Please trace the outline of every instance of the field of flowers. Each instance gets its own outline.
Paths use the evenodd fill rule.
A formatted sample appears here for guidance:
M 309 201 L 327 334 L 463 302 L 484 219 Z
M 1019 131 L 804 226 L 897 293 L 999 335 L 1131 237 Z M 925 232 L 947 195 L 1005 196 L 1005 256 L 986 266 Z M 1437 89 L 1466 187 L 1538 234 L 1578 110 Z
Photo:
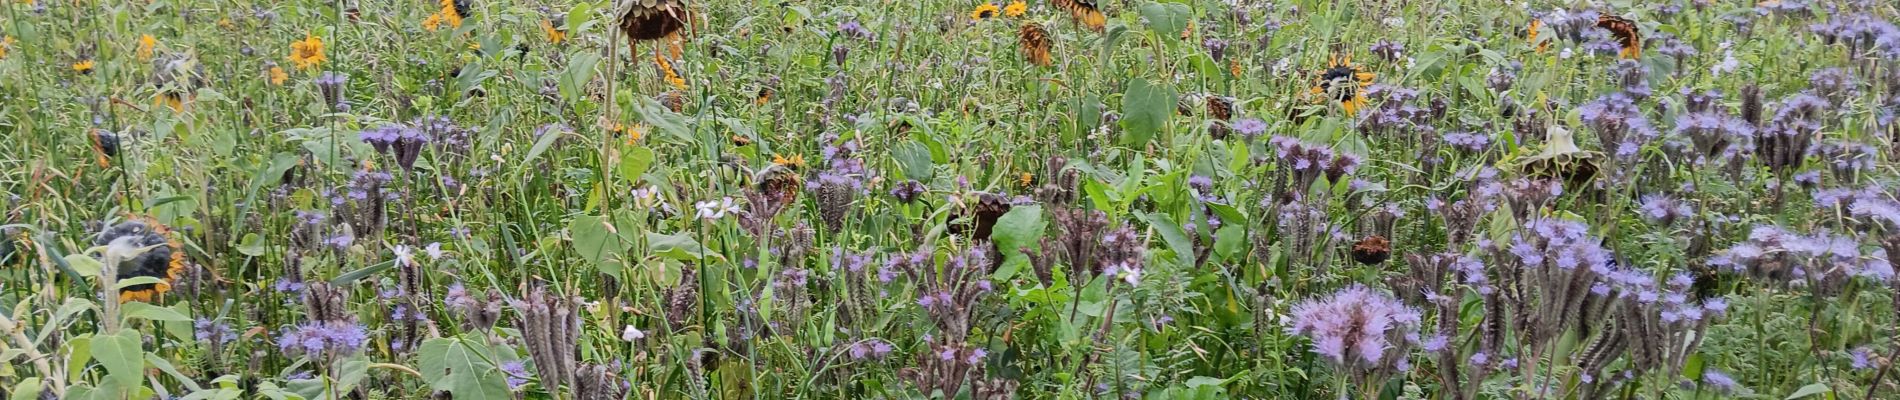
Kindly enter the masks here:
M 1900 4 L 1887 0 L 833 0 L 0 0 L 0 398 L 9 399 L 1199 399 L 1900 399 L 1900 285 L 1888 256 L 1900 250 Z

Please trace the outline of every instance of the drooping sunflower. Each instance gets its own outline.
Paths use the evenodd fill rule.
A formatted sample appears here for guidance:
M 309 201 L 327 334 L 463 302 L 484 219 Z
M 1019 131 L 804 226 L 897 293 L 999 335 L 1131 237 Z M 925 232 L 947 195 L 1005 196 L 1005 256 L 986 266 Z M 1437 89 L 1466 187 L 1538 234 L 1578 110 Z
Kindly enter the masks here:
M 88 134 L 88 141 L 94 154 L 96 161 L 101 168 L 107 168 L 111 166 L 111 159 L 118 155 L 120 148 L 120 139 L 115 133 L 97 128 L 92 128 Z
M 1595 26 L 1608 30 L 1621 46 L 1622 50 L 1618 53 L 1620 58 L 1629 59 L 1635 59 L 1641 57 L 1642 43 L 1640 31 L 1633 21 L 1617 16 L 1606 14 L 1601 14 Z
M 186 268 L 185 253 L 181 243 L 167 227 L 148 217 L 135 217 L 106 229 L 95 240 L 95 245 L 124 245 L 136 248 L 152 247 L 130 259 L 122 260 L 115 267 L 117 279 L 121 281 L 139 277 L 157 277 L 161 282 L 130 285 L 119 290 L 119 302 L 139 301 L 149 302 L 159 295 L 170 291 L 172 285 Z
M 1106 17 L 1098 3 L 1094 0 L 1054 0 L 1055 6 L 1070 13 L 1076 23 L 1098 33 L 1105 29 Z
M 1311 90 L 1311 94 L 1322 96 L 1323 100 L 1338 102 L 1348 115 L 1356 115 L 1357 110 L 1366 104 L 1364 87 L 1370 85 L 1376 74 L 1364 71 L 1358 66 L 1353 64 L 1350 56 L 1332 56 L 1329 61 L 1327 68 L 1321 71 L 1315 85 Z
M 980 21 L 995 17 L 1000 14 L 1001 9 L 993 3 L 988 1 L 984 1 L 970 12 L 971 20 Z
M 621 0 L 615 14 L 619 16 L 619 27 L 632 46 L 640 42 L 671 37 L 678 34 L 686 25 L 687 12 L 684 5 L 684 0 Z
M 676 89 L 683 91 L 687 88 L 686 81 L 678 73 L 667 58 L 659 54 L 655 54 L 655 60 L 661 73 L 664 81 Z
M 789 157 L 775 154 L 773 160 L 773 164 L 789 168 L 795 171 L 803 169 L 806 163 L 802 156 L 803 155 L 795 154 Z
M 304 40 L 294 42 L 290 45 L 291 52 L 286 59 L 291 62 L 299 69 L 308 69 L 319 65 L 326 60 L 323 41 L 312 34 L 307 34 Z
M 1047 32 L 1039 22 L 1030 21 L 1023 24 L 1019 30 L 1019 43 L 1021 47 L 1021 51 L 1027 61 L 1038 66 L 1051 66 L 1051 57 L 1050 53 L 1052 42 Z

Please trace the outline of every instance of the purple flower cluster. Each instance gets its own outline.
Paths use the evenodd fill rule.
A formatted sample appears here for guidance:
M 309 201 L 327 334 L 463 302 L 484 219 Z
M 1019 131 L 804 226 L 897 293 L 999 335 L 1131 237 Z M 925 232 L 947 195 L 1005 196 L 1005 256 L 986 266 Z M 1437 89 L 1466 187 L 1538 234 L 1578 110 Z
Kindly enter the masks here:
M 1432 116 L 1431 111 L 1415 104 L 1414 100 L 1419 99 L 1419 92 L 1413 89 L 1383 84 L 1375 84 L 1367 87 L 1366 97 L 1378 105 L 1367 111 L 1361 119 L 1361 129 L 1372 133 L 1395 134 L 1408 133 L 1412 130 L 1427 126 Z
M 1290 313 L 1289 333 L 1307 336 L 1313 341 L 1313 351 L 1341 367 L 1360 369 L 1372 369 L 1390 365 L 1398 365 L 1406 356 L 1404 349 L 1410 338 L 1416 338 L 1421 321 L 1420 313 L 1389 296 L 1360 285 L 1354 285 L 1320 298 L 1309 299 L 1294 306 Z
M 1442 139 L 1444 143 L 1450 146 L 1454 149 L 1470 153 L 1478 153 L 1483 151 L 1490 145 L 1490 137 L 1484 133 L 1478 132 L 1453 131 L 1443 135 Z
M 877 338 L 871 338 L 852 343 L 852 344 L 846 348 L 846 354 L 853 360 L 861 361 L 870 360 L 881 360 L 890 354 L 893 350 L 893 346 L 887 341 Z
M 1873 16 L 1861 14 L 1842 17 L 1811 25 L 1810 31 L 1821 37 L 1823 43 L 1831 45 L 1838 44 L 1846 46 L 1854 53 L 1860 53 L 1876 49 L 1890 57 L 1900 57 L 1900 27 L 1886 20 Z M 1782 3 L 1793 3 L 1791 0 Z
M 349 355 L 362 351 L 369 339 L 368 333 L 365 327 L 359 323 L 340 321 L 324 321 L 322 322 L 309 322 L 293 327 L 286 327 L 281 335 L 277 338 L 279 348 L 285 352 L 312 356 L 323 355 Z
M 1311 144 L 1289 137 L 1276 137 L 1271 140 L 1275 153 L 1279 160 L 1281 169 L 1290 173 L 1293 178 L 1291 182 L 1297 193 L 1312 185 L 1319 177 L 1324 176 L 1331 182 L 1340 182 L 1342 177 L 1355 172 L 1361 162 L 1360 156 L 1337 152 L 1328 147 Z
M 870 41 L 875 40 L 876 35 L 861 24 L 858 20 L 853 19 L 840 24 L 837 31 L 846 37 L 854 39 Z
M 1370 46 L 1370 50 L 1373 54 L 1377 55 L 1382 59 L 1388 62 L 1393 62 L 1399 60 L 1403 57 L 1404 48 L 1403 44 L 1384 39 L 1380 39 Z
M 387 155 L 393 154 L 396 164 L 407 170 L 413 169 L 414 164 L 418 158 L 423 145 L 430 142 L 430 138 L 422 130 L 403 124 L 386 124 L 380 127 L 359 131 L 359 139 L 372 145 L 379 153 Z
M 1584 123 L 1595 131 L 1604 149 L 1611 150 L 1616 157 L 1623 158 L 1634 156 L 1640 147 L 1656 137 L 1658 133 L 1638 107 L 1635 99 L 1625 92 L 1618 92 L 1603 96 L 1581 107 L 1579 112 Z
M 1689 204 L 1667 195 L 1659 194 L 1643 195 L 1639 205 L 1639 211 L 1641 216 L 1650 222 L 1665 226 L 1671 225 L 1675 221 L 1693 214 L 1693 207 Z
M 1648 67 L 1635 60 L 1624 59 L 1619 61 L 1611 70 L 1612 77 L 1619 84 L 1622 91 L 1630 97 L 1636 100 L 1641 100 L 1650 97 L 1652 91 L 1648 83 Z
M 1812 288 L 1830 294 L 1850 277 L 1859 277 L 1885 282 L 1893 278 L 1894 272 L 1883 249 L 1863 254 L 1860 244 L 1852 237 L 1831 234 L 1825 231 L 1808 234 L 1792 232 L 1776 226 L 1763 225 L 1752 229 L 1746 241 L 1738 243 L 1708 260 L 1711 266 L 1725 267 L 1734 272 L 1746 273 L 1757 278 L 1804 286 L 1812 282 L 1821 286 Z

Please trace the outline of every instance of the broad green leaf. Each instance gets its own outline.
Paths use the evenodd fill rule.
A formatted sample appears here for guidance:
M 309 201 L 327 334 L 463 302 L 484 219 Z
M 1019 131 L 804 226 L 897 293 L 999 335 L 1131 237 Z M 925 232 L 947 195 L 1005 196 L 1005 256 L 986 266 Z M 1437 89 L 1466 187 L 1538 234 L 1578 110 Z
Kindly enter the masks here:
M 650 253 L 671 259 L 684 261 L 689 260 L 698 260 L 705 256 L 709 256 L 704 248 L 698 241 L 687 235 L 672 235 L 647 232 L 645 236 Z
M 1130 82 L 1122 100 L 1122 110 L 1123 116 L 1120 121 L 1123 131 L 1119 144 L 1138 149 L 1144 147 L 1162 127 L 1176 110 L 1176 93 L 1164 84 L 1157 84 L 1144 79 L 1138 79 Z
M 992 278 L 1000 280 L 1008 280 L 1021 265 L 1017 260 L 1027 261 L 1021 250 L 1035 248 L 1044 234 L 1046 223 L 1043 218 L 1041 206 L 1037 205 L 1016 206 L 997 220 L 992 237 L 997 248 L 1001 253 L 1006 265 L 998 270 Z
M 914 140 L 900 143 L 892 149 L 892 154 L 902 169 L 905 178 L 922 182 L 929 182 L 934 174 L 933 163 L 930 149 L 922 143 Z
M 502 375 L 491 360 L 497 360 L 497 355 L 477 334 L 450 338 L 437 338 L 425 340 L 419 348 L 419 371 L 432 389 L 449 391 L 456 399 L 507 399 L 506 383 Z
M 626 246 L 615 233 L 607 218 L 602 216 L 584 216 L 575 218 L 568 226 L 575 250 L 584 259 L 588 261 L 603 273 L 619 278 L 623 270 Z
M 656 156 L 652 150 L 644 147 L 634 146 L 628 146 L 622 153 L 618 171 L 623 179 L 631 183 L 637 183 L 651 166 Z
M 1186 29 L 1191 15 L 1191 10 L 1186 4 L 1149 2 L 1140 6 L 1140 13 L 1150 30 L 1162 37 L 1171 41 L 1179 41 L 1182 34 Z
M 29 377 L 22 380 L 11 389 L 10 400 L 36 400 L 40 398 L 42 390 L 41 378 L 37 377 Z
M 140 331 L 125 329 L 113 335 L 94 336 L 92 347 L 92 356 L 108 370 L 107 379 L 129 387 L 139 385 L 144 363 L 144 353 L 141 346 L 142 342 Z
M 258 257 L 264 255 L 267 250 L 267 245 L 263 242 L 261 237 L 255 233 L 246 233 L 238 245 L 237 250 L 242 254 L 253 257 Z

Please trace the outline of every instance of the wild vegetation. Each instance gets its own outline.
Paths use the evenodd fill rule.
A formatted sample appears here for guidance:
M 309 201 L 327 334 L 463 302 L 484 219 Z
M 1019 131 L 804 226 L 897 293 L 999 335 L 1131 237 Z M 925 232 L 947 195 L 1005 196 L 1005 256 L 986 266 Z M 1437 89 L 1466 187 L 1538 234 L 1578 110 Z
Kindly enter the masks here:
M 1900 398 L 1891 364 L 1900 348 L 1900 286 L 1888 254 L 1899 254 L 1900 5 L 1880 0 L 1439 1 L 1215 0 L 425 0 L 7 0 L 0 4 L 0 211 L 0 395 L 10 399 L 678 399 L 854 398 L 1827 399 Z

